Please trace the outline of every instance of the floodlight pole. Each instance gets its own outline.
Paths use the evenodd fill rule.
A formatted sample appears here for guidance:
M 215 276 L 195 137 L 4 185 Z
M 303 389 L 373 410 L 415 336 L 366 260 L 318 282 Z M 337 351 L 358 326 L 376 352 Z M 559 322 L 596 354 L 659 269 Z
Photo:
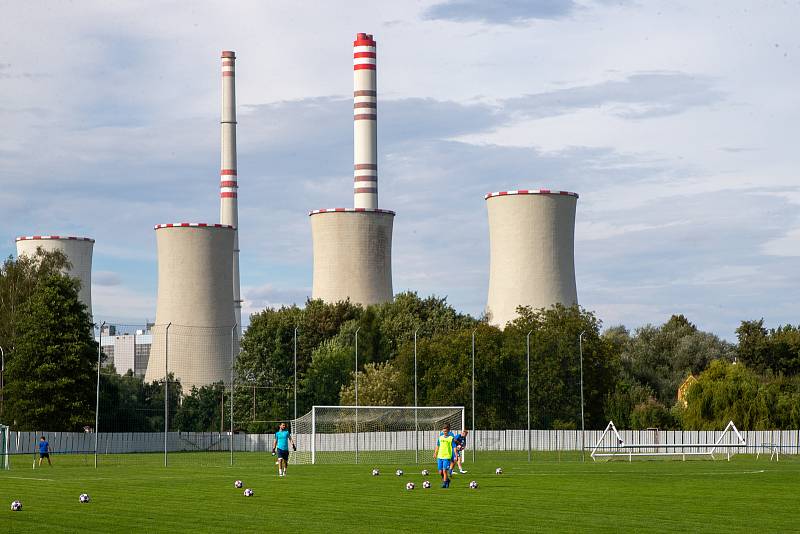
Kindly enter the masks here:
M 526 355 L 527 369 L 526 374 L 527 378 L 526 382 L 527 386 L 527 439 L 528 461 L 531 462 L 531 426 L 530 403 L 530 338 L 532 330 L 527 333 L 526 340 Z
M 293 341 L 294 347 L 294 425 L 296 428 L 297 422 L 297 337 L 298 327 L 294 327 L 294 337 Z
M 171 324 L 171 322 L 167 324 L 165 331 L 165 367 L 164 390 L 164 415 L 165 419 L 164 424 L 164 466 L 168 467 L 168 458 L 167 454 L 168 444 L 168 365 L 169 331 Z
M 580 389 L 581 411 L 581 443 L 582 461 L 585 461 L 585 437 L 584 408 L 584 398 L 583 375 L 582 341 L 585 331 L 582 331 L 579 335 L 579 345 L 580 367 Z
M 231 363 L 230 386 L 230 412 L 229 416 L 230 420 L 230 437 L 229 441 L 230 449 L 230 465 L 233 466 L 234 460 L 233 452 L 234 444 L 233 419 L 234 395 L 234 369 L 236 357 L 236 345 L 238 324 L 234 324 L 231 333 Z
M 419 431 L 418 424 L 418 403 L 417 380 L 417 338 L 418 328 L 413 332 L 414 338 L 414 405 L 415 409 L 414 413 L 415 417 L 415 461 L 418 465 L 419 461 L 418 455 L 419 453 L 419 442 L 418 435 Z
M 0 345 L 0 418 L 2 417 L 4 406 L 4 376 L 5 368 L 4 349 Z
M 472 452 L 472 461 L 475 462 L 475 452 L 477 445 L 477 432 L 475 428 L 475 337 L 477 330 L 476 328 L 472 333 L 471 340 L 472 338 L 472 376 L 471 380 L 472 400 L 472 431 L 474 434 Z
M 360 328 L 359 326 L 355 332 L 355 372 L 354 376 L 355 386 L 355 451 L 356 463 L 357 465 L 359 460 L 358 425 L 358 335 Z
M 102 330 L 106 323 L 104 320 L 99 329 L 98 344 L 97 377 L 96 388 L 96 403 L 95 426 L 94 430 L 95 436 L 94 467 L 97 468 L 98 462 L 98 441 L 99 419 L 99 410 L 100 372 L 102 348 Z M 134 355 L 135 353 L 135 344 L 134 346 Z

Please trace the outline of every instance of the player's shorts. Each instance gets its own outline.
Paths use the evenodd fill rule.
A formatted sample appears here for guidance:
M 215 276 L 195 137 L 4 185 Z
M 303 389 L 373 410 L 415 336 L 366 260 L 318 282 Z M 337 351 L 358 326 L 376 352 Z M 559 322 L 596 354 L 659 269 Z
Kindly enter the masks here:
M 450 468 L 450 464 L 451 460 L 447 459 L 437 458 L 437 470 L 449 470 Z
M 276 450 L 278 458 L 289 461 L 288 460 L 289 456 L 289 451 L 287 450 L 281 449 L 279 448 Z
M 49 453 L 42 453 L 40 452 L 39 454 L 40 458 L 45 459 L 43 458 L 48 458 L 49 460 Z

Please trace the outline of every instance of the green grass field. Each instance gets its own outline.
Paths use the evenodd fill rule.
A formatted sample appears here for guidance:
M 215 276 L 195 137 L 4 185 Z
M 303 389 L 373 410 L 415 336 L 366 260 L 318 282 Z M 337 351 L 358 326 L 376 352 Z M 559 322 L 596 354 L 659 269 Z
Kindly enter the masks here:
M 424 465 L 291 465 L 287 478 L 277 478 L 271 455 L 237 453 L 235 467 L 226 466 L 224 453 L 203 456 L 172 454 L 169 467 L 164 469 L 161 455 L 134 455 L 94 468 L 92 456 L 54 456 L 55 467 L 31 468 L 32 456 L 15 457 L 10 471 L 0 471 L 0 532 L 190 532 L 332 532 L 431 531 L 456 528 L 469 532 L 511 531 L 704 532 L 800 532 L 798 500 L 800 493 L 800 460 L 776 462 L 739 455 L 730 461 L 674 460 L 592 463 L 539 455 L 529 464 L 523 456 L 500 453 L 479 453 L 477 463 L 467 462 L 467 475 L 456 475 L 450 489 L 440 489 L 436 473 L 429 477 L 434 488 L 423 490 L 421 468 L 435 469 L 432 462 Z M 256 495 L 246 499 L 232 484 L 240 478 Z M 10 512 L 10 502 L 16 498 L 23 502 L 23 512 Z M 93 502 L 80 505 L 78 495 L 89 493 Z M 418 484 L 414 491 L 405 491 L 407 480 Z M 478 490 L 468 489 L 469 480 L 478 480 Z M 382 470 L 379 477 L 370 476 L 373 466 Z M 393 473 L 399 466 L 406 474 L 400 478 Z M 493 474 L 498 465 L 504 468 L 502 476 Z

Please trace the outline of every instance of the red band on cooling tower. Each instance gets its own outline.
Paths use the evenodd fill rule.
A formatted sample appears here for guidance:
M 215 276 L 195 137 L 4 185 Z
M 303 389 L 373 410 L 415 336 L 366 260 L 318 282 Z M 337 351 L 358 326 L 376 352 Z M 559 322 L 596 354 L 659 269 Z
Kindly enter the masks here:
M 313 210 L 309 212 L 309 216 L 325 213 L 357 212 L 370 213 L 377 213 L 388 214 L 393 216 L 396 215 L 395 212 L 388 210 L 376 208 L 330 208 L 326 209 Z
M 377 175 L 356 175 L 354 178 L 354 182 L 364 182 L 377 181 L 378 179 Z
M 376 194 L 377 192 L 377 188 L 371 187 L 369 188 L 354 188 L 354 193 L 358 194 L 361 193 L 367 193 Z
M 159 224 L 154 226 L 154 229 L 169 228 L 201 227 L 218 228 L 227 228 L 231 229 L 235 227 L 229 225 L 214 223 L 215 224 L 205 223 L 193 223 L 183 222 L 181 223 L 175 223 Z
M 235 58 L 235 52 L 233 51 L 222 51 L 221 56 L 223 58 Z
M 374 64 L 358 64 L 354 65 L 354 70 L 376 70 L 376 65 Z
M 354 97 L 365 96 L 377 97 L 377 92 L 374 90 L 357 90 L 355 91 L 354 92 Z
M 236 176 L 237 174 L 237 170 L 235 169 L 222 169 L 220 173 L 220 174 L 224 176 L 227 175 L 231 175 Z
M 377 170 L 377 164 L 355 164 L 354 167 L 355 170 Z
M 377 103 L 373 102 L 356 102 L 358 103 L 354 103 L 354 109 L 363 108 L 371 108 L 376 109 L 377 107 Z
M 221 198 L 237 198 L 237 193 L 233 192 L 223 192 L 219 194 Z
M 94 243 L 96 241 L 94 239 L 86 237 L 71 236 L 49 235 L 35 235 L 33 236 L 24 236 L 16 237 L 15 241 L 40 240 L 72 240 L 85 241 Z
M 580 196 L 576 193 L 567 191 L 560 191 L 547 189 L 529 190 L 520 190 L 500 191 L 487 193 L 484 198 L 487 199 L 502 196 L 525 195 L 552 195 L 571 196 L 577 198 Z
M 377 120 L 377 118 L 375 114 L 360 114 L 358 115 L 354 115 L 354 119 L 355 121 L 362 120 Z
M 220 183 L 220 187 L 238 187 L 238 185 L 236 181 L 221 181 Z
M 223 77 L 234 77 L 235 75 L 236 74 L 232 71 L 223 71 L 222 74 Z
M 222 66 L 234 66 L 235 64 L 236 63 L 232 60 L 226 60 L 222 62 Z
M 376 53 L 374 52 L 354 52 L 353 58 L 376 58 Z

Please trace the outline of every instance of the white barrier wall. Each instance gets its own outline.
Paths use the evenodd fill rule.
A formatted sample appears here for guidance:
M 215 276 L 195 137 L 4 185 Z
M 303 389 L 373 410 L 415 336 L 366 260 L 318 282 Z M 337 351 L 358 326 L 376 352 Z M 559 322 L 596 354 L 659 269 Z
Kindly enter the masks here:
M 37 443 L 41 434 L 46 436 L 54 453 L 94 453 L 94 434 L 62 432 L 12 432 L 10 433 L 9 454 L 33 454 L 38 451 Z M 420 450 L 433 450 L 438 431 L 401 432 L 375 432 L 358 434 L 359 451 L 415 450 L 417 442 Z M 164 433 L 99 433 L 98 438 L 98 454 L 164 452 Z M 720 431 L 638 431 L 619 431 L 626 444 L 656 445 L 673 444 L 713 443 L 722 435 Z M 527 451 L 527 432 L 523 430 L 480 430 L 468 434 L 467 449 L 474 447 L 479 451 Z M 168 432 L 167 446 L 168 452 L 213 451 L 230 451 L 229 434 L 216 432 Z M 800 454 L 800 430 L 740 431 L 747 443 L 742 453 L 765 452 L 765 444 L 770 444 L 782 454 Z M 576 451 L 581 449 L 581 432 L 574 430 L 531 430 L 531 449 L 535 451 Z M 234 434 L 234 452 L 270 452 L 272 446 L 273 434 Z M 317 434 L 317 451 L 355 451 L 355 433 L 336 434 Z M 585 431 L 584 446 L 588 451 L 596 444 L 602 434 L 600 430 Z M 310 451 L 311 435 L 295 435 L 298 451 Z

